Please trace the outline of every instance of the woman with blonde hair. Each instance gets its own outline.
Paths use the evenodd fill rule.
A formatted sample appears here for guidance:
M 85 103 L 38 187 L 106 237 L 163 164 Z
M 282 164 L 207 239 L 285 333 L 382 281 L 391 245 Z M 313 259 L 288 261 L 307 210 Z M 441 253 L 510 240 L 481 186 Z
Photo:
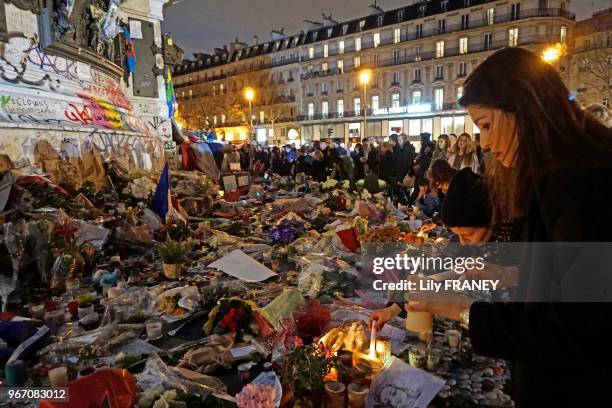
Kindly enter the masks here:
M 458 138 L 456 143 L 453 148 L 452 153 L 448 160 L 452 167 L 458 170 L 465 168 L 470 168 L 474 173 L 479 174 L 480 172 L 480 164 L 476 152 L 476 148 L 468 133 L 462 133 Z

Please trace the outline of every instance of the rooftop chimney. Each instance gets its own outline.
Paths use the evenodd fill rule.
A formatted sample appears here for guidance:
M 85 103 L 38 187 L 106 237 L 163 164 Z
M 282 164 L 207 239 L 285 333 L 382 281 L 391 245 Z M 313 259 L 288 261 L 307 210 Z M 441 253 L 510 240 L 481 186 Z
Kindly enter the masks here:
M 326 27 L 334 26 L 338 24 L 339 23 L 332 18 L 332 14 L 327 15 L 324 13 L 322 13 L 323 19 L 323 26 Z
M 369 6 L 370 10 L 370 15 L 376 15 L 384 13 L 383 9 L 379 7 L 376 0 L 374 2 L 374 3 Z

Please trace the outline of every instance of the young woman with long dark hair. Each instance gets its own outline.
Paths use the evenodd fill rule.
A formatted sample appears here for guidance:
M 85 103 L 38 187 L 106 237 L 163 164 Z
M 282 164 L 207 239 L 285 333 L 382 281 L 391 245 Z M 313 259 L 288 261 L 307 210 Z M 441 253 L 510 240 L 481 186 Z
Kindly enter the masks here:
M 493 218 L 525 217 L 521 238 L 530 243 L 556 242 L 556 247 L 566 248 L 568 243 L 597 243 L 602 246 L 609 242 L 612 228 L 612 132 L 580 108 L 572 99 L 558 72 L 537 55 L 521 48 L 507 48 L 488 57 L 466 81 L 464 96 L 460 101 L 481 131 L 482 147 L 490 150 L 498 166 L 486 166 L 490 184 L 489 195 L 495 209 Z M 546 251 L 538 250 L 538 244 L 529 244 L 519 269 L 516 303 L 474 303 L 470 301 L 446 301 L 427 296 L 409 305 L 410 310 L 427 311 L 460 321 L 469 330 L 474 351 L 479 354 L 504 358 L 512 361 L 514 397 L 517 407 L 612 407 L 612 355 L 609 351 L 612 330 L 609 325 L 612 303 L 577 303 L 571 296 L 579 287 L 600 298 L 607 297 L 612 291 L 591 268 L 572 269 L 573 258 L 549 245 Z M 604 258 L 610 253 L 598 253 L 591 266 L 605 271 Z

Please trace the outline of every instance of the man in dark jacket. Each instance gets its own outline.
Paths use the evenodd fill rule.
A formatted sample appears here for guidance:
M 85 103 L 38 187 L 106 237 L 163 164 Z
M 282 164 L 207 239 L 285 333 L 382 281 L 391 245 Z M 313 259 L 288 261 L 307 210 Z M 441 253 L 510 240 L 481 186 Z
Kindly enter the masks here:
M 401 183 L 406 175 L 412 167 L 416 156 L 414 146 L 410 143 L 406 141 L 406 136 L 402 134 L 397 137 L 397 144 L 394 148 L 394 156 L 393 158 L 395 170 L 395 176 L 398 186 L 401 186 Z

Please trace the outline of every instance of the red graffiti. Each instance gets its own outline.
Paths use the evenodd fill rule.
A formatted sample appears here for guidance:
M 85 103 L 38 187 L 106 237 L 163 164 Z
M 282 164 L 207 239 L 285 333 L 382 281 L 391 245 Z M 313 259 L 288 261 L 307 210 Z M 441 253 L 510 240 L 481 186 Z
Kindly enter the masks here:
M 69 110 L 64 111 L 65 116 L 69 121 L 79 123 L 86 125 L 90 125 L 94 123 L 94 122 L 87 106 L 83 106 L 82 110 L 72 103 L 68 103 Z

